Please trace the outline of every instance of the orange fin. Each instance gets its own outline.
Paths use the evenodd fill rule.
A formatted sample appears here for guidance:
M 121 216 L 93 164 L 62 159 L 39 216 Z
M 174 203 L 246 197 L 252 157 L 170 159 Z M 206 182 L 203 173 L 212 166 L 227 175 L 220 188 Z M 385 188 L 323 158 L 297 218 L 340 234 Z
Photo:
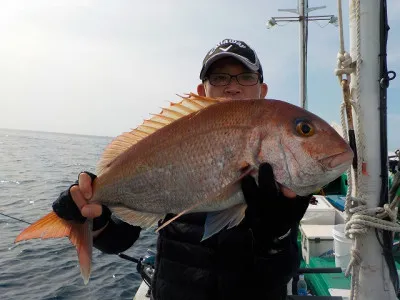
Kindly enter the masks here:
M 243 161 L 239 163 L 239 169 L 242 170 L 246 170 L 249 166 L 250 168 L 250 165 L 247 161 Z
M 169 108 L 163 108 L 159 114 L 154 115 L 149 119 L 144 121 L 141 125 L 129 132 L 126 132 L 117 137 L 108 145 L 103 153 L 96 170 L 98 176 L 106 171 L 107 169 L 112 163 L 116 157 L 144 138 L 150 135 L 161 128 L 183 117 L 216 103 L 221 101 L 216 99 L 206 97 L 202 97 L 192 93 L 190 93 L 187 97 L 179 96 L 183 99 L 178 103 L 170 103 Z
M 39 238 L 43 239 L 54 238 L 66 237 L 70 235 L 71 231 L 72 225 L 66 221 L 60 218 L 53 212 L 51 212 L 34 223 L 28 227 L 19 234 L 15 240 L 15 242 L 32 239 Z
M 90 274 L 91 268 L 92 246 L 92 232 L 89 226 L 89 221 L 87 221 L 83 224 L 75 224 L 59 218 L 53 211 L 49 213 L 22 231 L 15 239 L 15 243 L 26 240 L 38 238 L 45 239 L 54 238 L 69 237 L 72 244 L 76 247 L 81 270 L 81 274 L 84 280 L 84 283 L 87 284 Z
M 76 248 L 79 262 L 81 275 L 84 281 L 85 286 L 88 282 L 90 277 L 92 256 L 93 240 L 91 226 L 88 225 L 92 222 L 87 220 L 82 224 L 74 224 L 72 227 L 71 234 L 69 238 L 71 242 Z

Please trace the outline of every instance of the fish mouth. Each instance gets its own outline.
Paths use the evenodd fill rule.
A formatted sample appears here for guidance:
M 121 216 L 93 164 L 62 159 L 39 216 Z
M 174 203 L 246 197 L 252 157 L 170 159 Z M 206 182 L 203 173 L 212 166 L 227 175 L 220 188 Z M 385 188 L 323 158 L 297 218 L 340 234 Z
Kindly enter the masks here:
M 319 161 L 322 165 L 328 169 L 334 169 L 339 167 L 345 164 L 350 164 L 354 156 L 352 151 L 344 151 L 344 152 L 327 157 L 320 160 Z

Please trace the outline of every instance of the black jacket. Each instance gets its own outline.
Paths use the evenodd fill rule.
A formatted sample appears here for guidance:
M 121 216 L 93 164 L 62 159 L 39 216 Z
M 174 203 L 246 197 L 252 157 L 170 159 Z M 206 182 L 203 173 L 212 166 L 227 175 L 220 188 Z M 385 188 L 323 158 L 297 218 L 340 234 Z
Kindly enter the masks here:
M 228 299 L 284 299 L 287 282 L 295 275 L 299 265 L 299 257 L 297 243 L 297 224 L 291 229 L 289 234 L 281 240 L 275 239 L 271 236 L 271 243 L 268 250 L 258 251 L 254 246 L 252 230 L 248 227 L 245 221 L 238 226 L 228 230 L 223 230 L 210 238 L 200 243 L 206 214 L 202 213 L 195 213 L 182 216 L 160 231 L 157 243 L 156 269 L 152 285 L 152 300 L 181 299 L 189 300 Z M 113 220 L 103 233 L 94 242 L 94 246 L 105 252 L 116 253 L 126 250 L 138 238 L 140 228 Z M 121 235 L 134 237 L 128 242 L 118 243 L 116 237 Z M 171 219 L 168 215 L 165 220 Z M 110 243 L 111 238 L 114 242 Z

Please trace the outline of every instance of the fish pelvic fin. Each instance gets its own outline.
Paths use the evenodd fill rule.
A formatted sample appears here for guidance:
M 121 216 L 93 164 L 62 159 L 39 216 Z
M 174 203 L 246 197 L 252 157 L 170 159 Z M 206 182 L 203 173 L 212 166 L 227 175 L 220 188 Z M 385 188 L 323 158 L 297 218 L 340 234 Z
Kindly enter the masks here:
M 211 212 L 207 213 L 203 236 L 201 242 L 209 238 L 220 231 L 227 226 L 228 226 L 227 230 L 240 224 L 244 217 L 247 206 L 244 202 L 243 204 L 239 204 L 229 208 L 221 211 Z
M 207 97 L 202 97 L 192 93 L 190 93 L 185 96 L 178 96 L 182 98 L 181 102 L 175 103 L 171 102 L 169 107 L 162 108 L 160 113 L 152 115 L 151 118 L 144 120 L 144 122 L 135 129 L 129 132 L 125 132 L 117 137 L 106 147 L 98 164 L 96 171 L 98 176 L 105 172 L 117 156 L 124 152 L 141 140 L 163 127 L 183 117 L 196 112 L 215 103 L 220 102 L 220 100 Z
M 124 221 L 133 225 L 139 226 L 143 228 L 150 228 L 157 225 L 159 220 L 165 216 L 162 214 L 158 214 L 143 212 L 135 211 L 122 206 L 114 206 L 110 205 L 109 208 L 116 216 Z
M 241 173 L 240 177 L 235 180 L 225 187 L 222 192 L 213 196 L 206 200 L 195 204 L 181 212 L 166 222 L 161 225 L 156 231 L 157 232 L 181 216 L 191 211 L 199 206 L 203 205 L 210 201 L 214 200 L 221 201 L 220 199 L 224 199 L 226 198 L 235 191 L 235 185 L 240 182 L 242 178 L 252 173 L 255 168 L 248 163 L 244 161 L 240 163 L 241 170 L 240 168 Z M 214 234 L 221 230 L 225 225 L 230 224 L 230 219 L 227 223 L 218 230 L 211 230 L 212 234 L 207 237 L 209 237 Z M 231 224 L 237 224 L 231 226 L 233 227 L 240 223 L 243 218 L 243 216 L 238 223 L 234 222 Z M 247 205 L 245 205 L 244 210 L 246 209 Z M 235 217 L 236 220 L 240 217 Z M 206 239 L 203 235 L 203 240 Z M 226 209 L 230 210 L 231 208 Z M 214 213 L 209 213 L 212 214 Z
M 22 231 L 16 238 L 14 242 L 16 243 L 21 241 L 39 238 L 44 239 L 54 238 L 69 237 L 70 241 L 76 248 L 82 276 L 85 284 L 87 284 L 89 280 L 91 269 L 92 247 L 92 232 L 89 225 L 89 221 L 87 220 L 82 224 L 76 224 L 65 220 L 57 216 L 53 211 L 49 213 Z

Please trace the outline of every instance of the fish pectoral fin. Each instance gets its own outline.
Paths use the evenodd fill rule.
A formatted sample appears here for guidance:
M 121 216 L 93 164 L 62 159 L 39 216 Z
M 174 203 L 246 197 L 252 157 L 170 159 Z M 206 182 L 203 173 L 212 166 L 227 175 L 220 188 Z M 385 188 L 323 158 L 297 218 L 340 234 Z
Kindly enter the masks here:
M 23 230 L 15 239 L 15 243 L 26 240 L 38 238 L 44 239 L 55 238 L 68 237 L 73 245 L 76 246 L 81 273 L 84 283 L 87 284 L 89 280 L 91 270 L 92 248 L 92 232 L 89 226 L 89 221 L 86 221 L 82 224 L 76 224 L 65 220 L 59 217 L 53 212 L 51 212 Z
M 161 225 L 156 231 L 157 232 L 181 216 L 191 211 L 200 206 L 204 205 L 208 202 L 213 200 L 220 201 L 220 199 L 224 199 L 228 197 L 228 195 L 232 194 L 236 191 L 237 187 L 236 185 L 246 176 L 250 174 L 254 171 L 255 167 L 250 164 L 246 162 L 244 162 L 239 165 L 244 167 L 246 169 L 241 170 L 241 174 L 237 179 L 230 183 L 220 192 L 210 196 L 209 198 L 203 201 L 199 202 L 184 210 L 166 222 Z M 212 233 L 213 235 L 220 230 Z M 245 209 L 247 206 L 245 204 Z M 204 241 L 204 236 L 203 239 Z
M 250 174 L 254 171 L 254 167 L 251 164 L 243 162 L 243 164 L 239 164 L 245 168 L 242 172 L 240 176 L 235 180 L 229 184 L 218 194 L 216 194 L 201 202 L 199 202 L 192 206 L 186 209 L 171 219 L 161 225 L 156 231 L 157 232 L 178 218 L 183 215 L 191 211 L 199 206 L 204 205 L 208 202 L 214 200 L 220 201 L 220 199 L 225 199 L 229 195 L 233 193 L 237 188 L 236 186 L 240 181 L 244 177 Z M 218 232 L 220 229 L 211 233 L 208 237 Z M 248 206 L 244 203 L 245 207 L 244 210 Z M 207 239 L 203 236 L 202 240 Z M 231 211 L 235 214 L 234 210 Z M 243 219 L 243 216 L 239 222 Z M 212 212 L 208 214 L 213 214 Z M 227 209 L 231 210 L 232 208 Z M 244 204 L 239 204 L 242 205 Z
M 217 233 L 227 226 L 228 226 L 228 230 L 238 225 L 244 219 L 247 204 L 239 204 L 229 208 L 221 211 L 211 212 L 207 213 L 206 221 L 204 228 L 204 232 L 201 242 L 207 239 L 213 235 Z
M 159 220 L 163 218 L 165 214 L 156 214 L 152 213 L 135 211 L 126 207 L 122 206 L 109 206 L 110 209 L 117 217 L 126 222 L 136 226 L 140 226 L 142 228 L 149 228 L 157 225 Z
M 239 170 L 241 173 L 240 177 L 237 180 L 238 183 L 244 177 L 248 175 L 252 175 L 255 173 L 257 173 L 258 168 L 254 163 L 250 163 L 246 161 L 243 161 L 239 163 Z
M 246 161 L 242 161 L 240 162 L 239 163 L 239 169 L 240 171 L 244 171 L 244 172 L 249 168 L 251 167 L 250 163 L 249 163 Z
M 187 213 L 192 210 L 196 207 L 202 204 L 202 202 L 200 202 L 185 210 L 181 212 L 166 222 L 162 224 L 159 228 L 157 228 L 156 232 L 158 232 L 159 231 L 184 214 Z

